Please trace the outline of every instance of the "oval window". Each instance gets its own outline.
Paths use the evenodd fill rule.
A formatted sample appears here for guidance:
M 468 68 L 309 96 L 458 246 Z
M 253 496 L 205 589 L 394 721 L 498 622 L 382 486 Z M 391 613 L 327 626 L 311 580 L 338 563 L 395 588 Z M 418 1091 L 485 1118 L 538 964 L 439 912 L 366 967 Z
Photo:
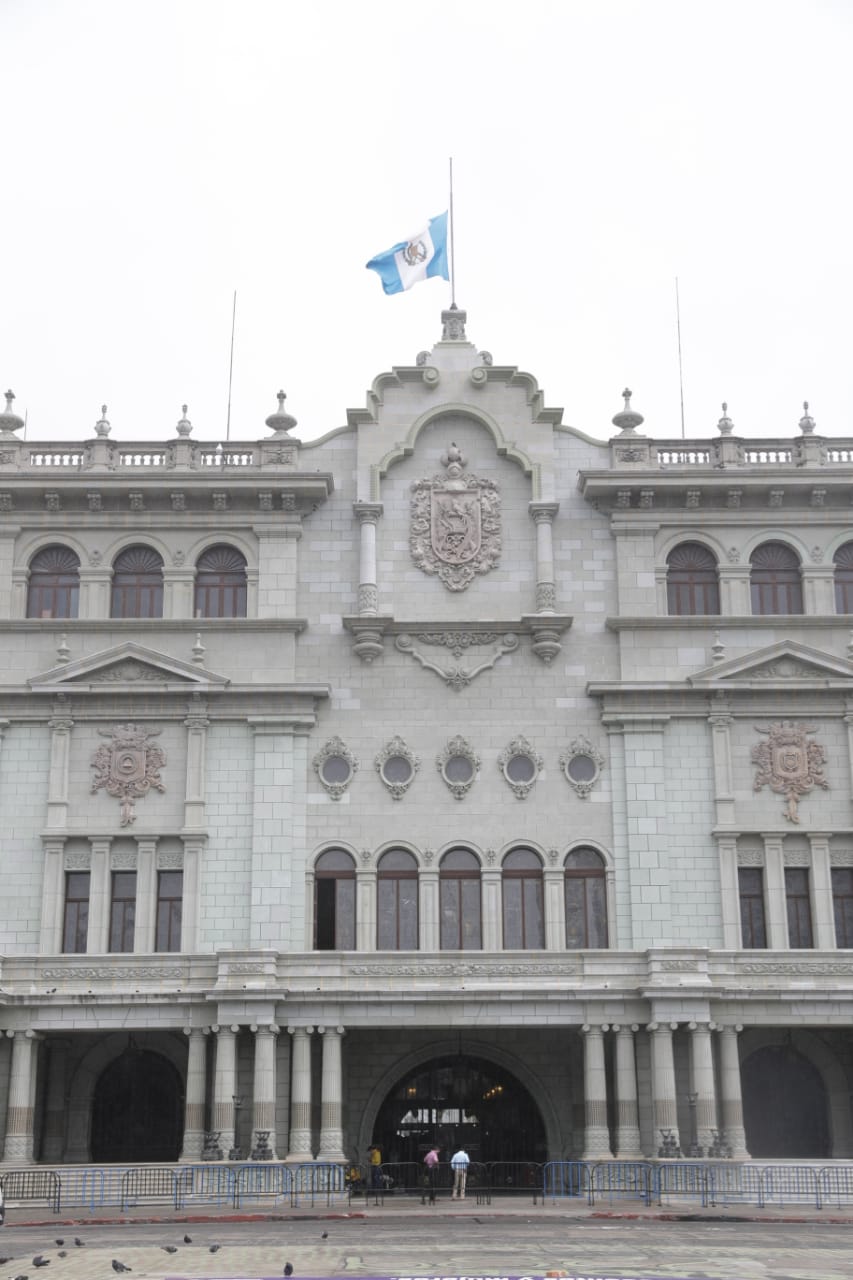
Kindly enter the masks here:
M 452 783 L 468 783 L 474 776 L 474 766 L 472 761 L 465 756 L 459 755 L 453 755 L 446 761 L 443 771 L 447 780 Z
M 505 772 L 508 779 L 515 783 L 529 783 L 536 777 L 536 766 L 531 757 L 525 754 L 515 754 L 506 762 Z
M 335 754 L 327 757 L 323 762 L 321 768 L 321 774 L 323 781 L 329 785 L 340 785 L 345 783 L 350 779 L 352 772 L 351 764 L 344 756 Z

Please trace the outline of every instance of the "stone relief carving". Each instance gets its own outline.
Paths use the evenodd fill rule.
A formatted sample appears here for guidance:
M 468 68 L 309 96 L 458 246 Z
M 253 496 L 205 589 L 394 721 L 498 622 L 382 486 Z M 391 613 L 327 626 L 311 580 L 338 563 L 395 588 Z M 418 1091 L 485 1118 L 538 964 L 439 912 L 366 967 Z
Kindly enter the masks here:
M 401 652 L 410 654 L 425 669 L 434 672 L 453 690 L 460 693 L 481 673 L 494 667 L 500 658 L 518 648 L 519 640 L 516 634 L 448 632 L 437 633 L 425 632 L 399 635 L 395 642 L 396 648 Z M 460 664 L 442 665 L 428 658 L 415 647 L 415 640 L 427 645 L 438 645 L 449 647 L 456 657 L 470 646 L 492 643 L 496 646 L 492 652 L 471 669 Z
M 800 797 L 812 791 L 816 785 L 827 791 L 830 787 L 823 774 L 826 757 L 825 747 L 807 738 L 816 732 L 816 727 L 787 721 L 773 722 L 768 727 L 754 726 L 756 731 L 767 736 L 767 740 L 755 745 L 751 752 L 751 761 L 757 768 L 753 786 L 755 792 L 767 785 L 775 792 L 786 797 L 786 805 L 782 813 L 786 821 L 799 823 L 798 802 Z
M 312 762 L 314 768 L 322 785 L 332 800 L 339 800 L 346 791 L 359 767 L 359 763 L 355 756 L 338 736 L 334 736 L 316 754 Z
M 525 799 L 535 784 L 544 763 L 542 758 L 523 735 L 519 735 L 511 741 L 498 758 L 497 765 L 517 799 Z
M 475 781 L 480 768 L 480 758 L 461 735 L 457 735 L 446 743 L 445 747 L 436 759 L 436 766 L 447 786 L 457 800 L 463 799 Z
M 762 849 L 755 848 L 738 850 L 737 857 L 737 865 L 744 867 L 764 867 L 764 853 Z
M 110 853 L 110 869 L 118 871 L 126 870 L 133 871 L 137 869 L 137 850 L 117 850 Z
M 104 683 L 125 683 L 144 682 L 163 683 L 167 678 L 163 672 L 133 659 L 126 659 L 110 666 L 94 672 L 88 677 L 88 681 L 93 684 Z
M 67 871 L 88 871 L 91 867 L 91 850 L 66 851 L 63 860 L 63 869 Z
M 396 735 L 380 750 L 375 759 L 375 767 L 381 780 L 394 800 L 400 800 L 406 793 L 420 767 L 420 760 L 408 747 L 402 738 Z
M 807 868 L 811 865 L 811 856 L 808 850 L 804 849 L 802 850 L 785 850 L 783 856 L 783 862 L 785 867 Z
M 599 780 L 601 771 L 605 764 L 605 758 L 593 745 L 585 735 L 580 735 L 570 743 L 568 748 L 562 752 L 559 759 L 560 767 L 567 781 L 581 799 L 586 799 Z
M 156 856 L 156 866 L 158 870 L 182 870 L 184 865 L 184 858 L 183 851 L 179 850 L 166 851 L 158 852 Z
M 500 494 L 496 482 L 465 473 L 467 462 L 456 445 L 452 442 L 441 459 L 447 473 L 413 483 L 410 534 L 410 548 L 413 561 L 424 573 L 437 576 L 450 591 L 466 590 L 476 575 L 488 572 L 498 564 L 501 551 L 501 527 Z
M 41 974 L 43 979 L 87 980 L 120 980 L 128 982 L 143 979 L 180 978 L 186 975 L 182 966 L 129 965 L 121 966 L 110 966 L 92 966 L 82 967 L 72 966 L 42 969 Z
M 581 966 L 571 960 L 558 963 L 547 964 L 499 963 L 460 963 L 445 962 L 437 965 L 426 962 L 411 964 L 362 964 L 349 966 L 347 972 L 353 976 L 376 977 L 430 977 L 441 978 L 449 975 L 457 977 L 487 977 L 491 976 L 520 977 L 556 977 L 576 975 L 581 972 Z
M 739 973 L 774 975 L 788 974 L 793 975 L 838 976 L 846 977 L 853 974 L 853 962 L 786 962 L 782 961 L 764 962 L 738 960 L 737 969 Z
M 853 866 L 853 849 L 834 849 L 830 851 L 830 865 L 836 867 L 848 867 Z
M 91 763 L 95 776 L 91 786 L 92 795 L 102 788 L 120 801 L 120 825 L 124 827 L 134 823 L 136 816 L 134 806 L 136 800 L 145 797 L 152 788 L 162 793 L 166 790 L 159 773 L 166 763 L 166 756 L 162 749 L 149 740 L 162 730 L 149 730 L 134 723 L 118 724 L 109 730 L 99 729 L 99 735 L 111 739 L 94 753 Z
M 776 661 L 750 670 L 749 677 L 759 679 L 823 678 L 825 673 L 810 665 L 786 656 Z

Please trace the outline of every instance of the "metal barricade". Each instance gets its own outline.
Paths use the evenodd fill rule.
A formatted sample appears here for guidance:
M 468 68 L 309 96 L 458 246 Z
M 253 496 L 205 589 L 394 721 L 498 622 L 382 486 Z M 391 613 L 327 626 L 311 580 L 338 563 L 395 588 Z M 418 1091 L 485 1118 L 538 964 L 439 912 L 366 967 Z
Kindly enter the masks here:
M 210 1203 L 217 1204 L 234 1203 L 236 1191 L 236 1166 L 211 1162 L 188 1166 L 182 1168 L 182 1197 L 184 1201 L 191 1200 L 197 1203 Z
M 121 1206 L 123 1210 L 141 1202 L 149 1203 L 169 1199 L 176 1210 L 180 1207 L 180 1184 L 177 1172 L 174 1168 L 153 1168 L 145 1167 L 126 1171 L 121 1180 Z
M 703 1208 L 708 1204 L 708 1181 L 707 1168 L 703 1163 L 683 1161 L 675 1161 L 656 1165 L 656 1198 L 659 1205 L 663 1203 L 664 1198 L 682 1197 L 698 1200 Z
M 345 1166 L 332 1163 L 313 1163 L 297 1166 L 292 1172 L 290 1202 L 292 1207 L 298 1207 L 302 1202 L 312 1206 L 319 1202 L 329 1206 L 346 1198 L 348 1194 L 345 1176 Z
M 234 1182 L 233 1205 L 238 1209 L 245 1200 L 257 1200 L 266 1199 L 279 1200 L 291 1196 L 292 1186 L 292 1174 L 289 1166 L 279 1163 L 244 1164 L 237 1167 Z
M 597 1199 L 606 1198 L 611 1203 L 616 1199 L 640 1199 L 646 1205 L 651 1204 L 653 1185 L 653 1168 L 646 1162 L 612 1160 L 600 1162 L 587 1167 L 586 1183 L 588 1203 L 592 1206 Z
M 820 1169 L 818 1176 L 819 1192 L 823 1204 L 830 1202 L 840 1207 L 844 1204 L 850 1204 L 853 1200 L 853 1167 L 846 1165 L 842 1166 L 830 1166 Z
M 0 1184 L 3 1190 L 4 1199 L 7 1205 L 11 1201 L 45 1201 L 55 1213 L 59 1213 L 61 1205 L 61 1179 L 56 1172 L 50 1170 L 28 1169 L 26 1170 L 12 1170 L 0 1176 Z
M 498 1161 L 490 1163 L 487 1167 L 490 1186 L 493 1191 L 503 1194 L 531 1194 L 535 1200 L 541 1192 L 542 1180 L 542 1164 L 532 1161 Z
M 575 1197 L 585 1194 L 587 1188 L 586 1165 L 579 1161 L 555 1161 L 544 1164 L 542 1170 L 542 1186 L 543 1200 L 548 1197 L 554 1201 L 560 1198 Z
M 761 1170 L 759 1207 L 763 1207 L 768 1204 L 783 1204 L 812 1203 L 818 1209 L 822 1208 L 821 1189 L 818 1169 L 812 1166 L 774 1165 L 765 1167 Z

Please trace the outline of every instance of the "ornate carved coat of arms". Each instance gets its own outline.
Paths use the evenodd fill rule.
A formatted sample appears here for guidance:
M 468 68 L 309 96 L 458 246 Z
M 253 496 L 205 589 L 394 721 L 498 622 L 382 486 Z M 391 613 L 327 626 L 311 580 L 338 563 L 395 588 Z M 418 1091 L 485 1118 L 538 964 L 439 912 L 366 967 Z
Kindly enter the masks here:
M 488 572 L 499 562 L 501 546 L 500 494 L 496 482 L 465 473 L 466 460 L 453 442 L 441 459 L 447 473 L 412 484 L 410 547 L 414 563 L 426 573 L 437 576 L 452 591 L 463 591 L 477 574 Z
M 153 788 L 161 793 L 166 790 L 158 772 L 167 764 L 164 750 L 150 742 L 150 738 L 159 735 L 161 730 L 148 730 L 134 723 L 119 724 L 108 730 L 99 729 L 99 735 L 111 739 L 94 753 L 91 763 L 95 775 L 91 788 L 92 795 L 103 787 L 108 794 L 120 800 L 120 823 L 122 827 L 132 824 L 136 818 L 134 800 L 144 797 Z
M 829 785 L 823 774 L 823 767 L 826 762 L 826 748 L 813 741 L 809 741 L 807 736 L 816 732 L 816 726 L 796 724 L 790 721 L 774 722 L 767 728 L 755 726 L 757 732 L 767 735 L 767 740 L 754 746 L 751 753 L 752 763 L 758 766 L 754 782 L 754 790 L 758 791 L 768 784 L 774 792 L 784 795 L 787 801 L 783 814 L 786 820 L 798 824 L 798 798 L 817 786 L 827 790 Z

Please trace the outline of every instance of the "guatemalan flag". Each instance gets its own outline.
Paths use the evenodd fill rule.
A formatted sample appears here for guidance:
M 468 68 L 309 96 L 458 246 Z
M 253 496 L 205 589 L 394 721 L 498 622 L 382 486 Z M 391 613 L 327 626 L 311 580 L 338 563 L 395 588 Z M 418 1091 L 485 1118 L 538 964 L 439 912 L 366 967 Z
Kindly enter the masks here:
M 447 242 L 447 227 L 448 215 L 447 210 L 429 221 L 426 228 L 410 238 L 375 256 L 366 265 L 367 269 L 375 270 L 379 274 L 385 294 L 392 294 L 407 290 L 416 283 L 430 277 L 440 277 L 449 281 Z

